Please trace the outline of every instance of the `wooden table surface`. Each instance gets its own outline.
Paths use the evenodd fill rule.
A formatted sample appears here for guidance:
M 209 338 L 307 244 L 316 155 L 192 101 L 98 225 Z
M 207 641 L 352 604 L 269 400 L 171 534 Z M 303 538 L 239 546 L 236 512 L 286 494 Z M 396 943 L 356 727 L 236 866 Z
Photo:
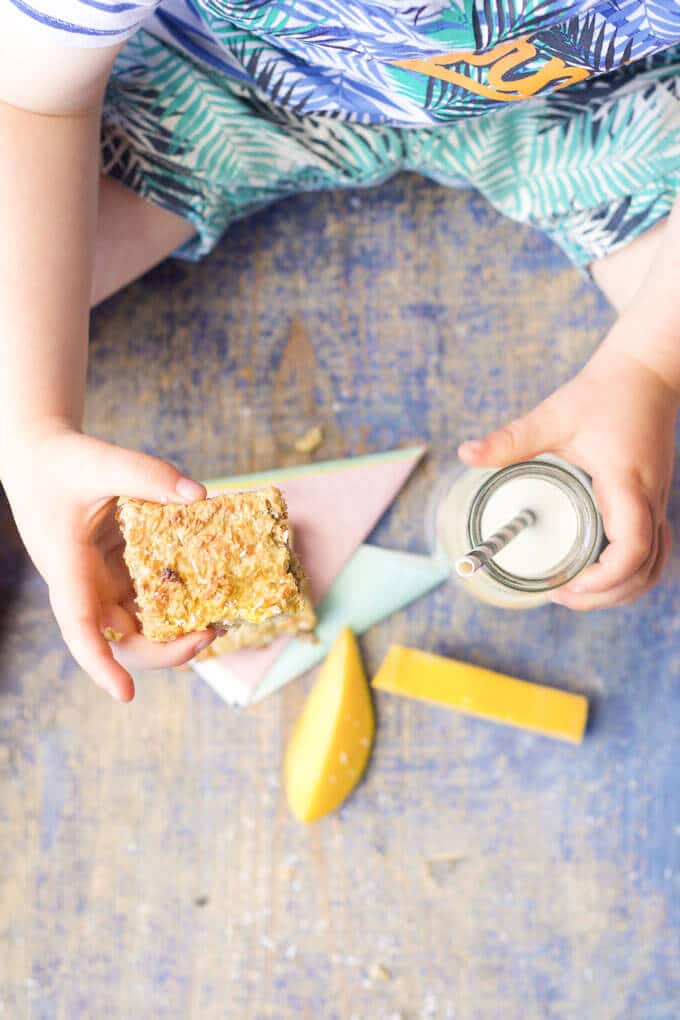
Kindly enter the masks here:
M 214 1020 L 417 1020 L 675 1020 L 680 1014 L 679 886 L 680 560 L 676 554 L 662 586 L 634 607 L 584 617 L 553 607 L 515 616 L 478 604 L 447 586 L 369 632 L 361 645 L 371 671 L 394 640 L 453 655 L 519 676 L 584 692 L 592 699 L 594 717 L 580 749 L 385 695 L 377 699 L 378 741 L 367 779 L 339 814 L 307 828 L 293 822 L 279 782 L 282 752 L 309 680 L 296 683 L 251 711 L 230 710 L 193 673 L 169 671 L 140 677 L 135 702 L 118 707 L 86 680 L 65 652 L 50 614 L 44 586 L 25 559 L 4 504 L 0 529 L 0 1016 L 14 1020 Z M 426 441 L 432 452 L 373 535 L 378 544 L 424 552 L 423 504 L 458 442 L 528 408 L 581 365 L 611 320 L 598 294 L 541 238 L 497 218 L 478 196 L 445 192 L 414 177 L 402 177 L 374 193 L 297 198 L 240 224 L 202 266 L 168 263 L 100 309 L 94 317 L 87 424 L 96 434 L 168 457 L 199 478 L 301 462 L 292 442 L 307 426 L 323 423 L 326 440 L 314 457 L 326 459 Z M 680 516 L 678 485 L 671 504 L 675 522 Z

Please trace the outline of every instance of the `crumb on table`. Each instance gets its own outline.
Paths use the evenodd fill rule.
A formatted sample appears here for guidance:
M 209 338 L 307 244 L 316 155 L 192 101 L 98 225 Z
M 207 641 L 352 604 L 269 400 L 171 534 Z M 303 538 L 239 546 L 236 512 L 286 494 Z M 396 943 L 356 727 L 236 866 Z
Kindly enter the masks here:
M 322 443 L 324 438 L 323 429 L 318 425 L 311 428 L 294 442 L 294 446 L 295 450 L 300 453 L 313 453 Z

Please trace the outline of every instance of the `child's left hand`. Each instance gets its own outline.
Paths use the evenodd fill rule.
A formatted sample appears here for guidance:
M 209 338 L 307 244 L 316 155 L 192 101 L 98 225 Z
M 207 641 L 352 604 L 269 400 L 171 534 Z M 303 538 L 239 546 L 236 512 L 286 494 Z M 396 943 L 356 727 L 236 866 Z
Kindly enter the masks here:
M 636 358 L 605 342 L 581 372 L 527 415 L 479 440 L 462 443 L 458 456 L 471 467 L 502 466 L 529 459 L 543 452 L 552 452 L 585 470 L 591 476 L 609 544 L 598 561 L 567 585 L 550 594 L 553 601 L 578 611 L 629 604 L 658 582 L 670 553 L 671 535 L 666 513 L 674 463 L 674 426 L 679 397 L 662 378 Z

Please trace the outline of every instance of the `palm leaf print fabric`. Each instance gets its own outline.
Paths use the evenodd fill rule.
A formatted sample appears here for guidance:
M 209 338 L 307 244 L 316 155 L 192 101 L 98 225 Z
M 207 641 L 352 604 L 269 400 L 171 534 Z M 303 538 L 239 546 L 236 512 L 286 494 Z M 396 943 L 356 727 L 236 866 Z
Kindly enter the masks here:
M 145 22 L 147 31 L 192 58 L 266 95 L 270 102 L 302 114 L 326 114 L 359 123 L 424 126 L 472 116 L 579 83 L 680 43 L 680 0 L 425 0 L 211 0 L 157 0 L 153 15 Z
M 102 142 L 103 170 L 152 201 L 193 222 L 197 235 L 181 254 L 193 259 L 210 250 L 231 222 L 272 201 L 300 191 L 372 186 L 401 170 L 417 171 L 451 187 L 475 187 L 503 214 L 547 232 L 579 266 L 587 264 L 633 239 L 668 213 L 680 188 L 680 0 L 0 0 L 0 36 L 7 17 L 24 19 L 25 32 L 57 36 L 70 45 L 99 46 L 128 40 L 114 67 L 105 102 Z

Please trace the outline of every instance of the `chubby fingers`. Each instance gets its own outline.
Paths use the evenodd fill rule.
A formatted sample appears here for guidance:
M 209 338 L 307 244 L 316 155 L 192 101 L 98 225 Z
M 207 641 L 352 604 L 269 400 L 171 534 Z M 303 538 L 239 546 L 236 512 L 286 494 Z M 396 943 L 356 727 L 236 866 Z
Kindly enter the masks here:
M 458 447 L 458 455 L 465 464 L 476 467 L 487 466 L 503 467 L 521 461 L 530 459 L 548 450 L 554 450 L 562 441 L 562 429 L 545 402 L 523 417 L 519 418 L 479 439 L 465 441 Z
M 182 475 L 173 465 L 155 456 L 125 449 L 88 436 L 86 445 L 79 443 L 78 452 L 80 467 L 79 483 L 81 496 L 92 501 L 100 500 L 104 493 L 109 497 L 115 497 L 120 495 L 162 503 L 190 503 L 206 497 L 206 491 L 203 485 Z
M 134 696 L 134 684 L 127 670 L 115 659 L 107 642 L 101 632 L 100 621 L 100 604 L 95 588 L 91 568 L 86 551 L 76 548 L 72 552 L 66 563 L 62 564 L 58 581 L 50 587 L 50 601 L 64 640 L 77 663 L 96 683 L 118 701 L 129 702 Z
M 552 601 L 577 611 L 587 611 L 627 605 L 635 601 L 656 585 L 661 577 L 669 558 L 672 545 L 671 531 L 669 523 L 665 521 L 658 527 L 658 540 L 655 544 L 646 569 L 642 570 L 621 585 L 604 593 L 579 595 L 570 593 L 569 586 L 558 590 L 551 596 Z
M 113 654 L 120 663 L 130 670 L 148 670 L 177 667 L 186 663 L 203 650 L 216 638 L 216 632 L 210 629 L 183 636 L 169 642 L 152 642 L 138 633 L 126 634 L 112 645 Z
M 630 602 L 641 595 L 658 580 L 669 554 L 671 541 L 670 529 L 665 521 L 659 522 L 650 501 L 640 487 L 631 482 L 613 478 L 604 482 L 599 479 L 596 494 L 603 516 L 605 530 L 609 543 L 597 563 L 587 569 L 572 582 L 552 594 L 552 601 L 577 610 L 605 608 Z

